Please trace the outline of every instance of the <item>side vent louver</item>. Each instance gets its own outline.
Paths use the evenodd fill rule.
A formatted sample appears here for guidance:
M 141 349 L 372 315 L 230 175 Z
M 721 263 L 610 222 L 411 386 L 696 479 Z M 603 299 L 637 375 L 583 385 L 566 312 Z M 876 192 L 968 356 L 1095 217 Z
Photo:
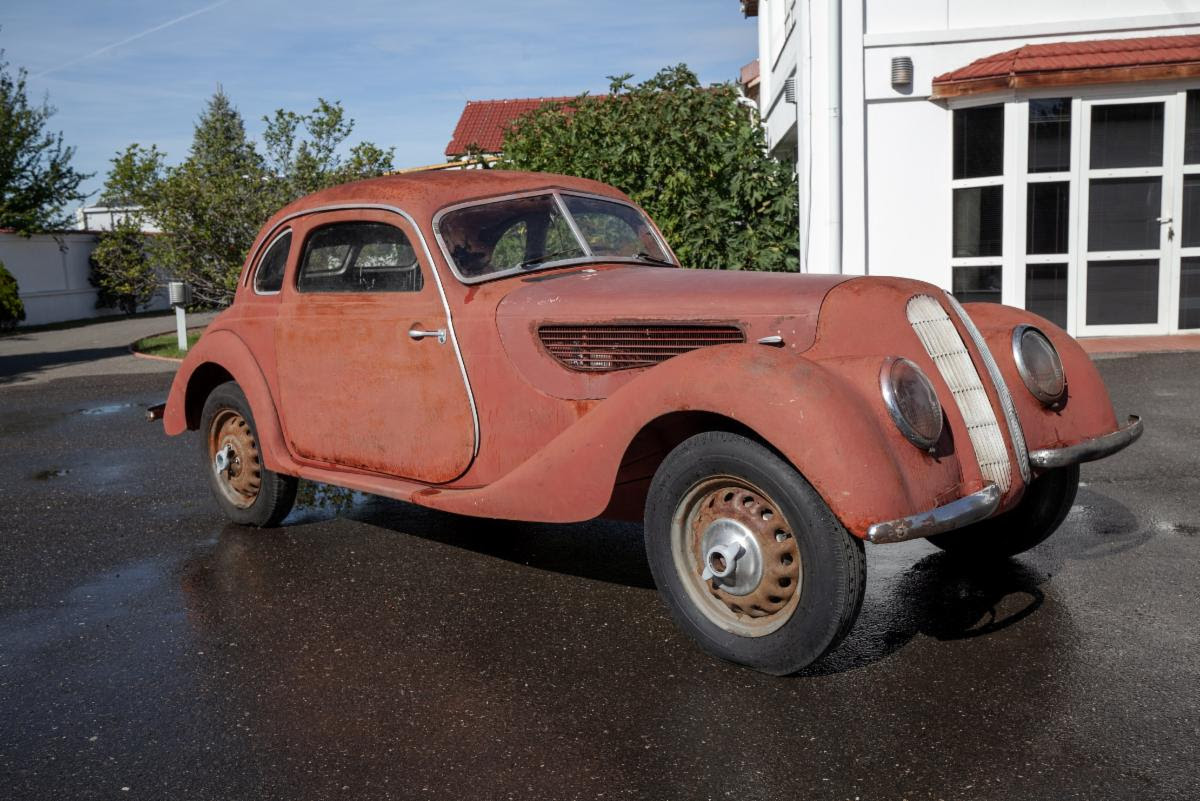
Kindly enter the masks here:
M 588 372 L 614 371 L 655 365 L 681 354 L 707 346 L 745 342 L 745 336 L 738 327 L 727 325 L 697 325 L 668 323 L 654 324 L 587 324 L 543 325 L 537 330 L 541 343 L 554 358 L 569 369 Z

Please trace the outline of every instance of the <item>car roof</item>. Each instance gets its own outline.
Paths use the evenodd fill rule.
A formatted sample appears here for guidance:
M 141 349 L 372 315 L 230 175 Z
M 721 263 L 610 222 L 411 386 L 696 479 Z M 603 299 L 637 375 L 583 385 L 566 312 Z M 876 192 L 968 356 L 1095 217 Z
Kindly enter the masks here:
M 428 171 L 391 175 L 357 181 L 324 189 L 292 202 L 275 214 L 264 231 L 274 227 L 283 218 L 329 206 L 375 204 L 398 206 L 413 216 L 419 224 L 426 224 L 439 209 L 453 204 L 505 194 L 556 188 L 608 196 L 628 201 L 627 196 L 609 185 L 593 180 L 550 173 L 523 172 L 490 169 Z

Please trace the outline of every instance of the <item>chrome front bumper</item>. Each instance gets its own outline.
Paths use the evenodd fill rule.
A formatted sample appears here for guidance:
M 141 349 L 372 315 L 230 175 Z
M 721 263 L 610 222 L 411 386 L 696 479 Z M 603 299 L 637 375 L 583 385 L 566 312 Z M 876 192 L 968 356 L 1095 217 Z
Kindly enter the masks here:
M 875 524 L 868 529 L 867 536 L 868 541 L 878 544 L 901 542 L 911 539 L 927 537 L 956 529 L 987 518 L 993 514 L 998 507 L 1001 499 L 1001 492 L 995 484 L 989 484 L 981 490 L 958 499 L 950 503 L 916 515 Z
M 911 516 L 874 524 L 867 531 L 867 540 L 875 544 L 893 543 L 940 534 L 963 527 L 990 517 L 1000 505 L 1001 493 L 996 484 L 989 484 L 981 490 L 934 509 Z M 1037 450 L 1030 453 L 1029 460 L 1032 467 L 1040 469 L 1051 469 L 1099 459 L 1120 451 L 1138 439 L 1144 430 L 1140 417 L 1130 416 L 1125 426 L 1111 434 L 1062 448 Z
M 1138 439 L 1143 432 L 1143 425 L 1140 417 L 1131 414 L 1125 426 L 1108 435 L 1063 448 L 1036 450 L 1030 453 L 1029 462 L 1035 468 L 1044 469 L 1057 468 L 1100 459 L 1120 451 Z

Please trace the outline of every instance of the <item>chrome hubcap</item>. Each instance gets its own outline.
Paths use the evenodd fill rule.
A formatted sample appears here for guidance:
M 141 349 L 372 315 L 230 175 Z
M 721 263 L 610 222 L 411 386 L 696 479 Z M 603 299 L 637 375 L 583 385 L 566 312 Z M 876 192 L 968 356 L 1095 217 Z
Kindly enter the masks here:
M 214 456 L 213 463 L 215 472 L 219 475 L 226 472 L 233 463 L 236 457 L 233 446 L 227 444 L 226 446 L 218 450 Z
M 758 587 L 762 578 L 762 555 L 756 539 L 748 527 L 733 519 L 720 518 L 708 525 L 701 538 L 701 551 L 705 557 L 701 580 L 713 580 L 714 584 L 731 595 L 740 596 L 748 595 Z

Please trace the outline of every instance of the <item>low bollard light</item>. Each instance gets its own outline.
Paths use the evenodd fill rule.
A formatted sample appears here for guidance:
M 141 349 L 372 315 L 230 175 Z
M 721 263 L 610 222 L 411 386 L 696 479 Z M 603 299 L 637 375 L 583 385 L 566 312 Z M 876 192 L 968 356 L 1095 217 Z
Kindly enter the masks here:
M 180 281 L 170 281 L 168 285 L 168 296 L 170 305 L 175 308 L 177 327 L 177 341 L 179 350 L 185 353 L 188 349 L 185 305 L 191 301 L 191 293 L 189 285 Z

